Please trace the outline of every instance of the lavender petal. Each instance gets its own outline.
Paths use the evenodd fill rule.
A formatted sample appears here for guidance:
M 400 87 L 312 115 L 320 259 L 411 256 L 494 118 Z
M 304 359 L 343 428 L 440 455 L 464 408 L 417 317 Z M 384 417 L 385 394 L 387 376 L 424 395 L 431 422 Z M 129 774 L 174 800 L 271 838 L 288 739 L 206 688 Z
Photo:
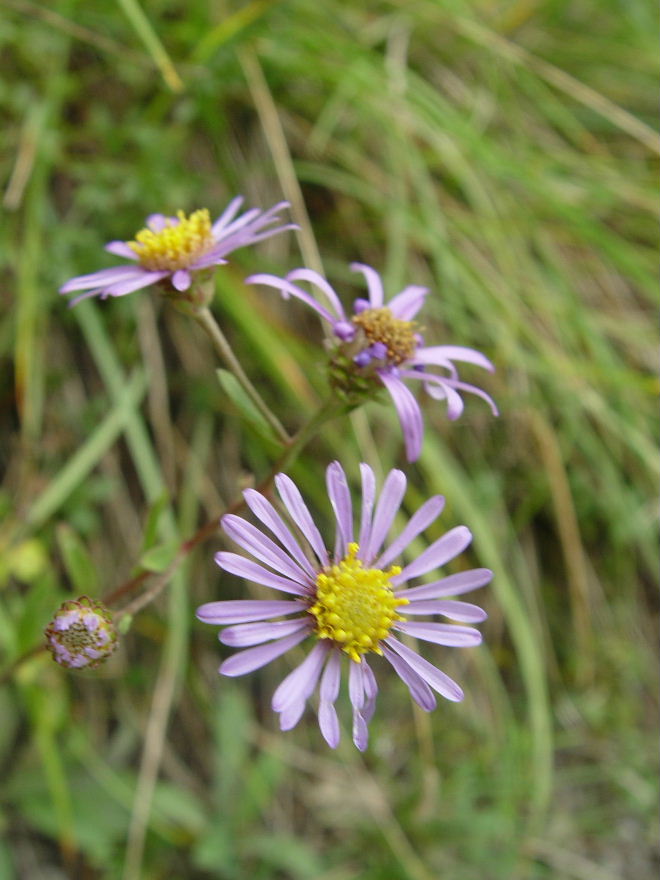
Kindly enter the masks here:
M 431 687 L 447 699 L 455 702 L 462 701 L 464 694 L 459 685 L 448 676 L 398 640 L 390 636 L 385 640 L 392 650 L 396 653 Z
M 274 642 L 247 649 L 234 655 L 222 663 L 219 669 L 220 673 L 230 677 L 241 676 L 262 667 L 283 654 L 304 640 L 309 635 L 306 629 Z
M 280 683 L 272 697 L 271 706 L 274 712 L 282 712 L 287 708 L 295 704 L 304 703 L 313 692 L 331 646 L 325 641 L 318 641 L 302 663 L 296 668 Z
M 136 277 L 132 280 L 114 283 L 106 287 L 105 294 L 109 296 L 116 297 L 127 295 L 145 287 L 149 286 L 167 277 L 169 272 L 150 272 L 142 270 L 141 277 Z
M 256 558 L 297 582 L 306 583 L 307 577 L 303 569 L 276 544 L 253 525 L 237 515 L 227 514 L 221 518 L 221 525 L 226 534 L 236 543 Z
M 407 482 L 404 472 L 393 468 L 389 473 L 385 481 L 376 507 L 369 541 L 367 547 L 363 549 L 361 556 L 366 564 L 370 564 L 378 553 L 400 507 L 406 488 Z
M 324 277 L 315 271 L 304 268 L 300 268 L 287 273 L 286 280 L 291 282 L 298 281 L 305 281 L 314 285 L 320 289 L 324 294 L 334 310 L 338 319 L 345 322 L 347 319 L 342 303 L 334 290 Z
M 255 516 L 275 535 L 289 553 L 306 573 L 310 580 L 310 584 L 314 582 L 317 574 L 295 538 L 279 514 L 267 498 L 260 493 L 253 489 L 248 489 L 243 492 L 246 503 Z
M 477 568 L 451 575 L 428 584 L 396 591 L 396 596 L 404 596 L 410 600 L 425 599 L 437 599 L 442 597 L 459 595 L 481 587 L 489 583 L 493 576 L 492 570 L 484 568 Z
M 399 379 L 384 371 L 378 371 L 378 375 L 390 394 L 398 414 L 403 432 L 407 458 L 409 462 L 415 461 L 419 456 L 421 452 L 423 432 L 423 424 L 421 411 L 413 395 Z
M 335 319 L 329 311 L 323 306 L 316 299 L 301 288 L 285 280 L 269 274 L 254 274 L 245 279 L 245 284 L 260 284 L 278 289 L 284 298 L 292 296 L 303 301 L 315 311 L 325 320 L 332 325 L 335 323 Z
M 472 628 L 449 624 L 425 622 L 396 621 L 394 628 L 413 637 L 444 646 L 455 647 L 468 647 L 477 645 L 482 642 L 482 634 L 477 630 Z
M 392 584 L 395 586 L 442 566 L 459 554 L 470 544 L 472 537 L 470 530 L 464 526 L 458 526 L 448 532 L 432 544 L 411 563 L 404 568 L 400 574 L 392 578 Z
M 229 624 L 261 621 L 301 611 L 306 609 L 306 604 L 298 601 L 272 600 L 227 600 L 205 603 L 196 610 L 196 615 L 201 621 L 211 624 Z
M 471 363 L 493 372 L 495 368 L 491 361 L 479 351 L 467 347 L 446 345 L 444 346 L 435 346 L 417 349 L 414 358 L 414 363 L 427 364 L 437 364 L 444 367 L 447 362 L 455 360 Z
M 356 262 L 350 264 L 350 268 L 354 271 L 360 271 L 364 276 L 368 285 L 370 308 L 381 308 L 384 303 L 384 293 L 382 281 L 379 274 L 370 266 Z
M 219 633 L 219 639 L 223 644 L 234 647 L 245 647 L 259 644 L 286 636 L 310 626 L 309 620 L 297 618 L 292 620 L 248 623 L 228 627 Z
M 104 287 L 116 282 L 143 276 L 145 270 L 138 266 L 133 266 L 129 265 L 104 269 L 93 273 L 76 277 L 70 280 L 60 287 L 59 292 L 63 294 L 90 288 Z
M 271 572 L 254 562 L 234 553 L 226 551 L 217 552 L 214 558 L 217 565 L 227 572 L 274 589 L 287 593 L 301 596 L 310 595 L 311 588 L 297 581 L 294 581 Z
M 361 463 L 360 467 L 362 482 L 362 501 L 361 522 L 359 540 L 360 549 L 369 544 L 371 533 L 372 513 L 375 497 L 376 486 L 374 473 L 370 466 L 365 463 Z
M 468 603 L 449 600 L 413 600 L 405 608 L 401 609 L 405 615 L 434 615 L 439 614 L 449 618 L 463 622 L 472 623 L 481 622 L 487 618 L 486 612 L 478 606 Z
M 407 686 L 410 692 L 412 699 L 425 711 L 429 712 L 435 709 L 437 704 L 436 699 L 431 689 L 423 679 L 401 658 L 386 645 L 381 645 L 385 656 L 392 666 L 397 674 Z
M 397 539 L 396 538 L 374 563 L 374 567 L 382 569 L 388 565 L 402 553 L 414 539 L 432 523 L 441 513 L 444 507 L 445 500 L 443 496 L 437 495 L 427 500 L 415 513 Z
M 328 567 L 329 559 L 320 533 L 314 522 L 308 509 L 303 500 L 299 490 L 293 481 L 286 474 L 278 474 L 275 478 L 275 483 L 279 494 L 291 517 L 308 541 L 323 566 Z
M 351 497 L 345 472 L 337 460 L 328 465 L 326 472 L 326 482 L 328 494 L 334 511 L 337 529 L 336 535 L 335 556 L 336 561 L 346 556 L 348 544 L 353 542 L 353 522 Z
M 134 250 L 129 246 L 127 242 L 121 241 L 112 241 L 105 245 L 104 249 L 108 252 L 120 257 L 136 261 L 138 258 Z
M 425 299 L 429 291 L 426 287 L 412 285 L 407 287 L 389 301 L 387 305 L 394 317 L 403 320 L 409 321 L 413 319 L 424 304 Z

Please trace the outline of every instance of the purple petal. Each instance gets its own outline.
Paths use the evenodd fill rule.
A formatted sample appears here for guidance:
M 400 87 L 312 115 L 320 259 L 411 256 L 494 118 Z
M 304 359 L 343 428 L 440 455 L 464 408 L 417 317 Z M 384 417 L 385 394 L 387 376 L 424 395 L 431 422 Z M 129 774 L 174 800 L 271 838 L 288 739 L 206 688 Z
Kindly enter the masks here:
M 298 601 L 272 600 L 227 600 L 207 603 L 199 607 L 196 612 L 196 616 L 203 622 L 211 624 L 230 624 L 260 621 L 306 610 L 307 604 Z
M 440 515 L 444 507 L 445 500 L 443 496 L 438 495 L 429 499 L 415 513 L 399 536 L 385 551 L 374 564 L 374 567 L 383 569 L 399 556 L 418 535 Z
M 451 379 L 446 379 L 445 384 L 453 390 L 454 389 L 467 392 L 479 397 L 485 401 L 489 406 L 494 416 L 498 416 L 499 412 L 498 408 L 491 396 L 482 389 L 470 384 Z
M 407 287 L 386 304 L 395 318 L 408 321 L 413 319 L 424 304 L 425 298 L 429 291 L 428 288 L 424 287 L 411 285 Z
M 349 665 L 349 694 L 353 709 L 353 742 L 360 751 L 364 751 L 368 743 L 368 724 L 361 710 L 364 705 L 365 699 L 363 673 L 363 667 L 362 663 L 356 663 L 352 660 Z
M 243 675 L 262 667 L 303 641 L 310 633 L 305 629 L 272 643 L 247 649 L 234 655 L 222 663 L 219 669 L 220 674 L 232 677 Z
M 138 259 L 138 256 L 128 244 L 127 242 L 121 241 L 112 241 L 105 245 L 104 249 L 108 252 L 121 257 L 135 261 Z
M 362 500 L 361 523 L 359 539 L 359 544 L 361 548 L 367 545 L 369 541 L 371 533 L 372 512 L 375 496 L 375 478 L 374 473 L 370 466 L 365 463 L 361 463 L 360 468 L 362 480 Z
M 260 622 L 242 624 L 228 627 L 219 633 L 219 640 L 226 645 L 236 647 L 246 647 L 277 639 L 289 635 L 305 628 L 310 629 L 310 620 L 297 618 L 293 620 Z
M 451 530 L 433 543 L 415 560 L 403 569 L 400 574 L 392 578 L 392 583 L 396 586 L 406 581 L 440 567 L 460 553 L 470 544 L 472 537 L 470 530 L 464 526 L 458 526 Z
M 394 628 L 413 637 L 437 644 L 452 647 L 468 647 L 477 645 L 482 642 L 482 636 L 480 632 L 473 628 L 454 625 L 426 622 L 396 621 Z
M 143 276 L 145 271 L 142 267 L 129 265 L 104 269 L 94 273 L 75 277 L 60 287 L 59 292 L 63 294 L 86 289 L 99 287 L 102 288 L 118 281 L 123 281 Z
M 366 547 L 362 549 L 360 556 L 368 566 L 378 553 L 398 511 L 406 489 L 407 482 L 404 474 L 401 470 L 392 469 L 386 479 L 375 512 L 369 541 Z
M 328 652 L 331 648 L 330 644 L 325 641 L 318 641 L 303 662 L 288 675 L 279 685 L 273 695 L 271 705 L 274 712 L 281 712 L 295 704 L 304 703 L 315 689 L 319 676 L 327 657 Z
M 309 543 L 321 563 L 326 568 L 329 564 L 328 555 L 321 536 L 303 500 L 299 490 L 293 481 L 286 474 L 278 474 L 275 478 L 275 483 L 280 496 L 291 517 Z
M 148 216 L 146 220 L 146 225 L 151 231 L 156 233 L 160 232 L 168 226 L 173 226 L 178 225 L 180 221 L 177 217 L 169 217 L 160 213 L 153 213 Z
M 361 712 L 367 724 L 370 722 L 375 710 L 376 700 L 378 692 L 378 686 L 373 672 L 367 663 L 366 658 L 362 657 L 363 675 L 363 681 L 365 693 L 365 704 Z
M 126 295 L 153 284 L 163 279 L 170 274 L 167 272 L 148 272 L 143 269 L 141 277 L 136 277 L 132 280 L 128 280 L 121 282 L 117 282 L 107 286 L 104 292 L 107 296 L 117 297 Z
M 335 514 L 337 529 L 335 552 L 335 560 L 339 561 L 347 555 L 347 545 L 353 541 L 353 526 L 351 497 L 345 473 L 339 462 L 333 461 L 326 470 L 326 481 L 328 494 Z
M 301 288 L 285 280 L 269 274 L 255 274 L 245 279 L 245 284 L 260 284 L 278 289 L 285 298 L 291 295 L 301 300 L 317 312 L 320 316 L 333 325 L 336 320 L 330 312 L 316 299 Z
M 421 411 L 413 395 L 398 378 L 384 371 L 378 371 L 378 375 L 390 394 L 398 414 L 404 436 L 407 458 L 409 462 L 415 461 L 421 453 L 423 430 L 423 424 Z
M 339 653 L 331 650 L 321 679 L 320 687 L 318 716 L 321 733 L 328 744 L 331 748 L 336 748 L 340 740 L 340 729 L 337 714 L 334 705 L 339 692 L 341 664 Z
M 430 373 L 413 370 L 400 370 L 399 373 L 402 378 L 422 381 L 426 392 L 435 399 L 440 400 L 447 399 L 447 410 L 448 418 L 453 421 L 460 417 L 464 408 L 464 403 L 461 397 L 453 388 L 452 381 L 448 377 L 438 376 Z
M 435 709 L 437 704 L 436 699 L 432 691 L 423 679 L 401 658 L 384 644 L 381 645 L 385 656 L 392 666 L 397 674 L 407 686 L 414 701 L 425 711 L 429 712 Z
M 485 568 L 472 569 L 448 576 L 431 583 L 407 589 L 396 591 L 395 595 L 404 596 L 410 600 L 425 599 L 437 599 L 442 597 L 459 595 L 481 587 L 489 583 L 493 576 L 493 572 Z
M 367 282 L 369 294 L 370 306 L 373 308 L 382 308 L 384 301 L 384 292 L 381 277 L 371 266 L 355 262 L 350 264 L 350 268 L 354 271 L 358 271 L 363 274 Z
M 191 273 L 185 269 L 180 269 L 173 273 L 171 280 L 172 285 L 178 292 L 185 292 L 191 286 L 192 280 Z
M 257 491 L 252 489 L 246 489 L 243 494 L 247 504 L 253 513 L 278 539 L 309 577 L 311 585 L 315 580 L 317 573 L 305 555 L 297 541 L 279 514 L 267 498 Z
M 447 699 L 457 702 L 462 700 L 464 695 L 460 686 L 448 676 L 405 645 L 392 637 L 388 637 L 385 642 L 431 687 Z
M 463 622 L 474 623 L 481 622 L 487 618 L 486 612 L 478 606 L 468 603 L 449 600 L 417 600 L 413 599 L 410 604 L 401 609 L 405 615 L 416 615 L 427 614 L 432 615 L 439 614 Z
M 225 551 L 217 552 L 214 558 L 216 563 L 225 571 L 239 576 L 251 581 L 291 594 L 302 596 L 311 595 L 311 588 L 299 582 L 274 574 L 251 560 L 246 559 L 238 554 Z
M 244 197 L 239 195 L 232 199 L 225 209 L 221 216 L 215 221 L 212 227 L 212 234 L 216 237 L 221 234 L 225 227 L 229 225 L 235 216 L 244 200 Z
M 298 281 L 305 281 L 310 283 L 322 290 L 340 320 L 345 322 L 347 319 L 343 306 L 336 293 L 326 279 L 317 272 L 304 268 L 300 268 L 287 273 L 286 280 L 291 282 Z
M 233 514 L 227 514 L 221 518 L 221 525 L 226 534 L 236 543 L 256 558 L 297 582 L 304 584 L 308 582 L 307 576 L 301 567 L 294 561 L 277 545 L 257 528 L 242 518 Z
M 452 360 L 462 361 L 472 363 L 492 372 L 495 370 L 494 366 L 488 358 L 479 351 L 469 348 L 458 346 L 432 346 L 434 347 L 421 348 L 416 351 L 414 358 L 414 363 L 425 364 L 436 364 L 443 366 Z

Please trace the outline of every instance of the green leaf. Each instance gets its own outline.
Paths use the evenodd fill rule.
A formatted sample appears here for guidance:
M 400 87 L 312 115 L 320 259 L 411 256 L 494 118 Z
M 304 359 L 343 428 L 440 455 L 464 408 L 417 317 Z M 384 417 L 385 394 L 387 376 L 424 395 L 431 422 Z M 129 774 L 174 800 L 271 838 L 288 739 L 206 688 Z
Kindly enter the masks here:
M 143 554 L 140 560 L 141 567 L 150 571 L 158 573 L 165 571 L 174 560 L 180 548 L 180 542 L 177 538 L 166 542 L 153 547 Z
M 95 596 L 98 592 L 98 580 L 94 563 L 83 542 L 71 526 L 67 523 L 62 522 L 57 525 L 56 534 L 58 545 L 65 569 L 77 595 L 85 594 Z

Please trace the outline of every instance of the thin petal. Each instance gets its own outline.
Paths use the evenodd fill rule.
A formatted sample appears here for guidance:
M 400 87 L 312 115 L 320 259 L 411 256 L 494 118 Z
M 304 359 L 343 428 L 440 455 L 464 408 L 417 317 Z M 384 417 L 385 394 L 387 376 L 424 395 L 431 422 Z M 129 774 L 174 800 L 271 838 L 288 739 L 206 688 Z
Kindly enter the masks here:
M 309 620 L 300 618 L 292 620 L 259 622 L 242 624 L 228 627 L 219 633 L 219 639 L 223 644 L 234 647 L 246 647 L 281 638 L 306 628 L 310 628 Z
M 449 419 L 453 421 L 459 418 L 464 408 L 464 403 L 461 397 L 451 384 L 452 380 L 447 377 L 439 376 L 426 372 L 421 372 L 413 370 L 400 370 L 400 376 L 404 379 L 422 381 L 426 392 L 436 400 L 447 400 L 447 414 Z
M 425 364 L 437 364 L 443 366 L 449 361 L 454 360 L 468 362 L 479 366 L 493 373 L 495 368 L 491 361 L 479 351 L 470 348 L 459 346 L 431 346 L 433 347 L 418 348 L 413 359 L 414 363 Z
M 413 395 L 398 378 L 384 371 L 378 371 L 379 376 L 391 396 L 399 417 L 404 436 L 407 458 L 409 462 L 415 461 L 419 456 L 421 452 L 423 432 L 423 423 L 421 411 Z
M 105 245 L 104 249 L 108 252 L 121 257 L 135 261 L 139 258 L 137 255 L 130 247 L 127 242 L 121 241 L 112 241 Z
M 408 321 L 413 319 L 417 314 L 424 303 L 429 290 L 425 287 L 411 285 L 407 287 L 389 301 L 387 305 L 395 318 Z
M 442 597 L 459 595 L 481 587 L 489 583 L 493 576 L 493 572 L 485 568 L 477 568 L 454 574 L 425 585 L 396 591 L 395 595 L 404 596 L 412 601 L 419 599 L 437 599 Z
M 215 221 L 212 227 L 212 234 L 218 237 L 225 227 L 229 225 L 242 205 L 244 197 L 240 195 L 232 199 L 225 209 L 221 216 Z
M 367 547 L 363 549 L 360 555 L 364 560 L 366 564 L 370 564 L 379 551 L 397 513 L 400 507 L 406 488 L 407 483 L 405 475 L 402 471 L 393 468 L 387 476 L 377 504 L 372 526 L 370 538 Z
M 277 545 L 257 528 L 239 516 L 232 514 L 227 514 L 221 518 L 221 525 L 226 534 L 236 543 L 256 558 L 299 583 L 307 583 L 307 576 L 298 564 L 293 560 Z
M 133 266 L 129 265 L 104 269 L 91 274 L 79 276 L 69 280 L 58 291 L 63 294 L 69 293 L 75 291 L 107 286 L 118 281 L 122 281 L 144 276 L 145 270 L 138 266 Z
M 339 653 L 331 650 L 320 682 L 318 717 L 320 730 L 325 740 L 331 748 L 336 748 L 340 740 L 340 731 L 338 717 L 334 705 L 339 692 L 341 664 Z
M 367 662 L 365 657 L 362 658 L 363 674 L 363 681 L 365 693 L 365 704 L 361 712 L 367 724 L 371 721 L 375 710 L 378 687 L 374 674 Z
M 330 646 L 326 641 L 318 641 L 303 662 L 297 667 L 282 681 L 273 694 L 271 705 L 274 712 L 282 712 L 288 707 L 298 703 L 304 704 L 315 688 L 321 671 L 325 662 Z
M 311 516 L 308 509 L 303 500 L 299 490 L 293 481 L 286 474 L 278 474 L 275 478 L 275 483 L 280 496 L 291 517 L 306 538 L 323 566 L 328 566 L 329 560 L 322 537 Z
M 386 642 L 416 673 L 422 677 L 427 684 L 447 699 L 457 702 L 462 700 L 464 695 L 460 686 L 449 677 L 408 647 L 392 637 L 387 637 Z
M 291 282 L 298 281 L 305 281 L 314 285 L 322 291 L 336 313 L 337 317 L 345 321 L 347 320 L 346 314 L 339 298 L 334 290 L 324 277 L 315 271 L 304 268 L 300 268 L 287 273 L 286 280 Z
M 382 569 L 387 566 L 403 552 L 413 540 L 433 522 L 441 513 L 444 507 L 445 500 L 443 496 L 438 495 L 427 500 L 415 513 L 399 536 L 374 563 L 374 567 Z
M 367 281 L 370 303 L 372 308 L 381 308 L 384 303 L 384 293 L 382 281 L 379 274 L 371 267 L 367 265 L 355 262 L 350 264 L 350 268 L 354 271 L 358 271 L 362 273 Z
M 482 642 L 482 636 L 480 632 L 473 628 L 455 625 L 425 622 L 396 621 L 394 628 L 413 637 L 444 646 L 457 647 L 468 647 L 477 645 Z
M 149 286 L 163 279 L 170 274 L 167 272 L 149 272 L 143 271 L 141 277 L 136 277 L 132 280 L 128 280 L 114 283 L 106 287 L 105 294 L 109 296 L 116 297 L 127 295 L 145 287 Z
M 171 280 L 172 285 L 178 292 L 185 292 L 191 286 L 192 280 L 191 273 L 185 269 L 180 269 L 173 273 Z
M 272 643 L 247 649 L 234 655 L 222 663 L 219 669 L 220 674 L 232 677 L 243 675 L 262 667 L 302 642 L 308 635 L 309 630 L 305 629 Z
M 315 311 L 324 319 L 334 326 L 335 320 L 333 316 L 316 298 L 309 294 L 301 288 L 285 280 L 269 274 L 255 274 L 245 279 L 245 284 L 260 284 L 278 289 L 285 298 L 292 296 L 303 301 Z
M 207 603 L 199 607 L 196 612 L 196 616 L 203 622 L 211 624 L 231 624 L 261 621 L 301 611 L 307 607 L 305 603 L 295 601 L 275 600 L 226 600 Z
M 314 582 L 317 574 L 295 538 L 279 514 L 267 498 L 257 491 L 252 489 L 246 489 L 243 494 L 247 504 L 253 513 L 278 539 L 295 560 L 306 573 L 310 579 L 310 583 Z
M 486 612 L 478 606 L 468 603 L 449 600 L 413 600 L 409 604 L 400 610 L 407 615 L 434 615 L 439 614 L 454 620 L 470 623 L 476 623 L 481 622 L 487 618 Z
M 376 485 L 374 473 L 371 467 L 365 463 L 361 463 L 360 467 L 362 482 L 362 499 L 361 522 L 359 541 L 360 548 L 367 545 L 369 541 L 371 533 L 372 514 L 375 497 Z
M 353 709 L 353 742 L 360 751 L 364 751 L 368 743 L 368 724 L 364 716 L 361 711 L 365 703 L 363 672 L 363 668 L 362 663 L 356 663 L 351 661 L 349 668 L 349 694 Z
M 472 537 L 470 530 L 464 526 L 458 526 L 451 530 L 433 543 L 415 560 L 403 569 L 400 574 L 392 578 L 392 584 L 396 586 L 415 577 L 422 575 L 434 569 L 441 567 L 460 553 L 470 544 Z
M 312 590 L 298 581 L 294 581 L 271 572 L 254 562 L 232 552 L 222 551 L 217 553 L 214 558 L 216 563 L 225 571 L 254 582 L 291 594 L 302 596 L 309 595 Z
M 326 470 L 326 481 L 328 494 L 335 514 L 337 529 L 335 552 L 335 559 L 338 560 L 346 557 L 348 544 L 353 542 L 353 525 L 351 497 L 345 472 L 338 461 L 333 461 Z
M 382 648 L 385 656 L 392 666 L 397 674 L 407 686 L 414 701 L 425 711 L 429 712 L 435 709 L 437 704 L 436 699 L 431 689 L 423 679 L 400 657 L 386 645 L 383 643 Z

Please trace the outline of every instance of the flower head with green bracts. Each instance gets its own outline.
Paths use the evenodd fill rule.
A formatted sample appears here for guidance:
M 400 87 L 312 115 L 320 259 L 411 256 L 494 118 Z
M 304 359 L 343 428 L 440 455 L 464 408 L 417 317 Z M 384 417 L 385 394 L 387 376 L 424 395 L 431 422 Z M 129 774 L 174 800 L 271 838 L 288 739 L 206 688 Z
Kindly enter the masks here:
M 85 291 L 69 303 L 73 305 L 84 299 L 96 296 L 102 298 L 123 296 L 157 283 L 167 284 L 173 293 L 185 294 L 191 287 L 196 273 L 206 272 L 227 262 L 225 257 L 234 250 L 270 237 L 283 231 L 296 228 L 295 224 L 279 225 L 278 211 L 289 206 L 287 202 L 278 203 L 266 212 L 254 208 L 236 217 L 244 198 L 239 196 L 230 202 L 223 214 L 213 224 L 207 209 L 200 209 L 187 216 L 180 210 L 175 217 L 152 213 L 147 219 L 145 228 L 138 232 L 133 241 L 114 241 L 106 245 L 106 251 L 131 261 L 129 265 L 105 269 L 94 273 L 73 278 L 59 289 L 62 294 Z
M 46 643 L 54 658 L 60 665 L 70 668 L 93 668 L 104 662 L 113 652 L 117 646 L 117 635 L 110 612 L 102 603 L 83 596 L 76 600 L 67 600 L 60 607 L 45 631 Z
M 198 619 L 210 624 L 227 625 L 219 637 L 224 644 L 244 649 L 223 662 L 218 671 L 227 676 L 238 676 L 257 670 L 306 640 L 314 644 L 303 662 L 282 681 L 272 697 L 272 709 L 279 713 L 281 730 L 293 729 L 302 716 L 307 701 L 319 685 L 318 717 L 321 734 L 333 749 L 339 744 L 340 730 L 335 704 L 340 690 L 342 663 L 348 663 L 348 689 L 353 715 L 353 741 L 361 751 L 368 744 L 368 725 L 374 712 L 378 687 L 369 660 L 375 656 L 384 657 L 406 684 L 414 701 L 427 712 L 436 708 L 435 691 L 451 701 L 460 701 L 464 694 L 456 682 L 397 638 L 398 633 L 448 647 L 468 647 L 481 643 L 481 633 L 471 627 L 426 620 L 439 615 L 465 624 L 483 621 L 487 615 L 480 607 L 451 598 L 487 584 L 493 575 L 487 568 L 467 570 L 419 586 L 410 585 L 419 577 L 445 565 L 470 545 L 471 532 L 460 525 L 436 540 L 414 560 L 402 565 L 396 562 L 412 543 L 440 514 L 445 503 L 441 495 L 427 500 L 392 541 L 384 546 L 405 493 L 407 477 L 398 469 L 389 472 L 378 499 L 373 469 L 362 463 L 362 502 L 357 529 L 346 475 L 338 462 L 332 462 L 326 472 L 327 489 L 337 525 L 334 552 L 330 553 L 295 483 L 282 473 L 274 480 L 285 511 L 309 545 L 305 551 L 271 501 L 254 489 L 244 491 L 244 500 L 265 531 L 235 515 L 225 515 L 220 522 L 228 537 L 252 556 L 252 560 L 233 552 L 217 552 L 216 563 L 225 571 L 287 594 L 284 600 L 229 600 L 206 603 L 197 610 Z
M 497 407 L 489 395 L 481 389 L 460 380 L 454 361 L 462 361 L 493 371 L 493 364 L 481 353 L 473 349 L 454 345 L 425 346 L 420 327 L 415 320 L 428 292 L 427 288 L 411 285 L 386 302 L 381 278 L 374 268 L 355 262 L 351 268 L 362 273 L 367 281 L 369 299 L 355 299 L 352 315 L 347 313 L 333 288 L 319 273 L 308 269 L 296 269 L 283 278 L 267 274 L 249 276 L 245 282 L 275 287 L 286 299 L 292 296 L 305 302 L 330 324 L 336 341 L 330 361 L 330 382 L 338 396 L 353 405 L 359 404 L 382 385 L 387 389 L 396 408 L 403 431 L 408 461 L 415 461 L 421 453 L 423 434 L 423 421 L 421 409 L 406 383 L 420 383 L 431 397 L 446 400 L 448 418 L 453 421 L 461 415 L 464 405 L 460 392 L 468 392 L 483 398 L 489 405 L 494 415 L 498 414 Z M 310 283 L 320 290 L 321 298 L 314 296 L 294 282 Z M 447 370 L 446 374 L 431 373 L 432 366 Z

